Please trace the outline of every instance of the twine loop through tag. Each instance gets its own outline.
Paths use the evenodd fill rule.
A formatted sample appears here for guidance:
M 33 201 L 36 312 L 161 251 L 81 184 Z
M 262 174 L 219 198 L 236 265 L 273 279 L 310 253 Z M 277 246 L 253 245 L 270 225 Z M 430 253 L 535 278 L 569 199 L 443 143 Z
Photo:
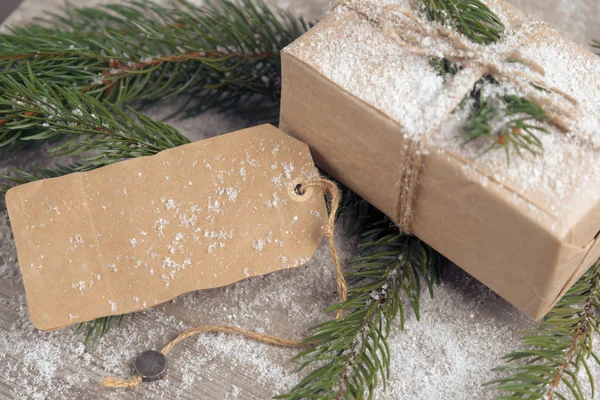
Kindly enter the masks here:
M 339 296 L 341 304 L 347 300 L 347 287 L 334 239 L 336 214 L 339 208 L 341 196 L 340 191 L 335 182 L 321 178 L 306 181 L 293 183 L 292 189 L 297 196 L 302 196 L 311 188 L 320 189 L 330 197 L 330 210 L 327 224 L 324 228 L 324 235 L 328 241 L 332 261 L 335 269 Z M 177 344 L 193 336 L 204 333 L 224 333 L 241 335 L 247 338 L 263 343 L 285 347 L 296 348 L 305 346 L 302 340 L 287 339 L 259 333 L 228 325 L 202 325 L 183 332 L 165 346 L 160 352 L 166 356 Z M 123 379 L 115 377 L 105 377 L 101 382 L 101 386 L 107 388 L 117 388 L 136 389 L 143 381 L 142 376 L 136 375 L 128 379 Z M 342 318 L 344 312 L 341 308 L 336 315 L 336 319 Z
M 465 36 L 439 23 L 425 21 L 414 11 L 397 4 L 390 4 L 380 7 L 372 3 L 358 0 L 338 0 L 332 4 L 332 9 L 343 6 L 378 26 L 385 34 L 406 51 L 435 59 L 445 59 L 462 67 L 480 69 L 483 76 L 490 76 L 499 81 L 511 84 L 531 101 L 544 109 L 548 122 L 564 133 L 569 132 L 569 124 L 567 120 L 572 119 L 577 109 L 578 102 L 575 98 L 561 90 L 550 86 L 544 80 L 545 71 L 540 65 L 523 57 L 516 49 L 529 38 L 529 34 L 539 30 L 547 24 L 541 22 L 530 24 L 520 30 L 511 33 L 510 39 L 487 45 L 473 42 Z M 409 140 L 404 149 L 404 162 L 400 179 L 401 186 L 394 223 L 408 234 L 412 218 L 418 180 L 422 166 L 422 155 L 426 152 L 429 140 L 434 131 L 427 132 L 418 140 Z M 586 138 L 576 137 L 581 141 L 590 144 Z

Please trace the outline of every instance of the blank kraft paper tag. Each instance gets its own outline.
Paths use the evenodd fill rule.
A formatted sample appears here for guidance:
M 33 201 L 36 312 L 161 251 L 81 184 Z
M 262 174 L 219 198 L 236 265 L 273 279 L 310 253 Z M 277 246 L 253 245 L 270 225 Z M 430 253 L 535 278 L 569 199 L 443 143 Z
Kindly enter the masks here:
M 299 198 L 289 191 L 297 182 L 319 176 L 307 146 L 269 125 L 263 125 L 164 151 L 154 156 L 124 161 L 89 172 L 33 182 L 11 189 L 6 198 L 26 290 L 29 309 L 33 323 L 39 330 L 51 330 L 105 316 L 130 313 L 168 301 L 186 292 L 228 285 L 246 278 L 302 265 L 311 257 L 321 241 L 327 220 L 326 206 L 322 194 L 316 190 Z

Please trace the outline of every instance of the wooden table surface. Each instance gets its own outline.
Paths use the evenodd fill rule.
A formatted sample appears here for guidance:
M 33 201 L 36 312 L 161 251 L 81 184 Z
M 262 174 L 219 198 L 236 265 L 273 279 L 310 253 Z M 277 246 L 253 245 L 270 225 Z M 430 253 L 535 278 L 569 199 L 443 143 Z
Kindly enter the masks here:
M 328 318 L 321 311 L 336 299 L 335 281 L 326 247 L 322 246 L 307 266 L 245 281 L 229 287 L 189 294 L 125 320 L 88 353 L 83 348 L 81 335 L 73 335 L 73 327 L 46 334 L 35 330 L 29 319 L 24 291 L 9 223 L 6 213 L 0 212 L 0 399 L 227 399 L 265 399 L 286 391 L 302 377 L 296 371 L 297 365 L 290 360 L 296 351 L 253 343 L 239 337 L 206 335 L 191 339 L 179 345 L 169 356 L 169 372 L 166 380 L 144 385 L 136 391 L 100 389 L 98 384 L 105 375 L 130 376 L 132 359 L 140 352 L 150 348 L 160 348 L 182 330 L 201 324 L 224 323 L 286 337 L 302 338 L 309 327 Z M 394 327 L 390 341 L 393 360 L 388 391 L 378 388 L 375 398 L 382 399 L 492 399 L 495 393 L 480 385 L 497 376 L 489 370 L 500 363 L 500 357 L 519 346 L 519 330 L 535 326 L 532 322 L 478 282 L 456 268 L 451 268 L 433 300 L 423 297 L 421 322 L 409 315 L 405 333 Z M 574 40 L 587 43 L 595 34 L 599 39 L 600 6 L 596 0 L 514 0 L 517 4 L 555 23 Z M 171 122 L 186 135 L 196 140 L 247 126 L 252 123 L 238 117 L 209 113 L 196 119 Z M 43 15 L 49 10 L 56 11 L 63 0 L 26 0 L 5 24 L 26 24 L 34 15 Z M 282 0 L 277 2 L 313 19 L 324 13 L 328 0 Z M 45 162 L 40 152 L 31 152 L 12 159 L 0 160 L 0 173 Z M 176 102 L 159 106 L 148 113 L 155 118 L 163 118 L 178 106 Z M 351 256 L 354 241 L 338 236 L 344 260 Z M 71 0 L 77 6 L 102 2 L 93 0 Z M 600 378 L 600 369 L 594 371 Z

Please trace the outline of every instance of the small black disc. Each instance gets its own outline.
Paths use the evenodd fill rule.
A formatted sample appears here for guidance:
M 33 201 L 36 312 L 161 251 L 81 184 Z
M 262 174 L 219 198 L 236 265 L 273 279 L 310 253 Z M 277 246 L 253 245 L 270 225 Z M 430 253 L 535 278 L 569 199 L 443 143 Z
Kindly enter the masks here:
M 159 351 L 151 350 L 147 350 L 140 354 L 136 359 L 134 365 L 137 374 L 142 377 L 143 381 L 152 381 L 160 379 L 165 374 L 167 366 L 167 361 L 165 355 Z

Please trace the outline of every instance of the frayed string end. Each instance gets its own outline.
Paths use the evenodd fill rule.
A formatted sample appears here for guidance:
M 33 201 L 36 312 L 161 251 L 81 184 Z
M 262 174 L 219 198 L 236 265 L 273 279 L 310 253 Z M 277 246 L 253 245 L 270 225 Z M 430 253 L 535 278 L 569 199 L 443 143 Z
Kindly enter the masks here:
M 106 377 L 102 379 L 101 383 L 101 387 L 110 388 L 124 388 L 133 390 L 138 388 L 142 381 L 142 377 L 138 376 L 135 376 L 129 379 L 122 379 L 114 377 Z

